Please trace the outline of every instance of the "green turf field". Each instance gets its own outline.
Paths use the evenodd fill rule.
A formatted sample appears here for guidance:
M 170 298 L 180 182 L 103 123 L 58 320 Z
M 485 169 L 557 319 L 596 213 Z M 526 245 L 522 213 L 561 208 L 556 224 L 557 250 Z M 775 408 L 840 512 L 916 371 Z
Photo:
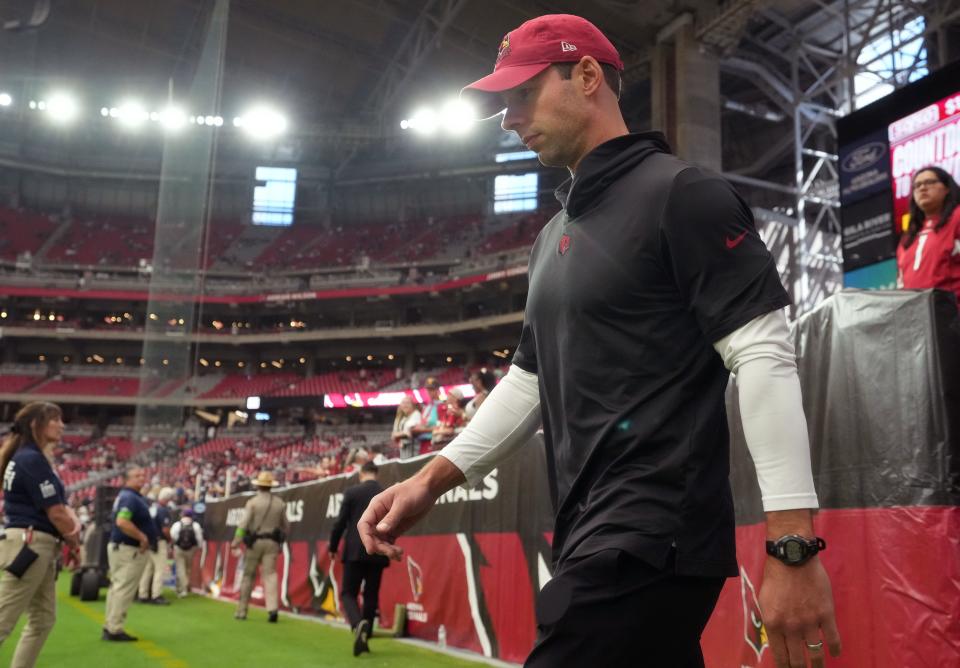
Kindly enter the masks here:
M 352 657 L 352 635 L 347 631 L 310 621 L 281 616 L 279 624 L 267 624 L 264 610 L 252 606 L 247 622 L 232 619 L 233 607 L 224 603 L 196 596 L 174 601 L 171 606 L 154 606 L 134 603 L 128 615 L 127 630 L 142 639 L 134 643 L 110 643 L 100 640 L 104 611 L 104 589 L 100 601 L 85 603 L 69 596 L 69 574 L 64 573 L 58 584 L 58 621 L 40 656 L 37 666 L 56 668 L 177 668 L 264 667 L 275 668 L 362 666 L 416 667 L 477 666 L 481 664 L 449 656 L 388 639 L 375 638 L 370 642 L 372 653 Z M 0 649 L 0 667 L 9 665 L 23 621 Z

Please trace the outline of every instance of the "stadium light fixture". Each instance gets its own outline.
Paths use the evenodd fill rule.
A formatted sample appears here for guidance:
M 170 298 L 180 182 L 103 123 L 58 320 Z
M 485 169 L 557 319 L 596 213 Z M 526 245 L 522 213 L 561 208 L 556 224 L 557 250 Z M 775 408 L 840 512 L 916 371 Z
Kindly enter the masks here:
M 256 107 L 241 116 L 233 121 L 234 126 L 242 128 L 250 137 L 259 140 L 265 140 L 274 138 L 286 132 L 288 125 L 287 119 L 276 110 L 268 107 Z
M 119 106 L 116 118 L 125 126 L 132 129 L 140 127 L 143 123 L 149 119 L 149 114 L 139 102 L 133 101 L 128 101 Z
M 174 132 L 182 128 L 187 123 L 187 116 L 183 110 L 174 106 L 169 106 L 158 113 L 158 121 L 168 131 Z
M 76 117 L 79 110 L 78 105 L 74 98 L 69 94 L 62 92 L 58 92 L 51 95 L 47 100 L 38 102 L 38 109 L 46 111 L 51 121 L 60 124 L 65 124 L 71 122 Z
M 5 92 L 0 92 L 0 107 L 7 107 L 11 105 L 13 100 L 10 94 Z
M 432 109 L 424 107 L 416 111 L 408 121 L 408 128 L 422 135 L 427 136 L 433 135 L 437 131 L 439 123 L 436 113 Z
M 444 130 L 449 134 L 458 136 L 466 134 L 473 128 L 476 118 L 476 112 L 474 108 L 465 102 L 458 99 L 454 99 L 447 102 L 442 108 L 440 114 L 440 122 Z

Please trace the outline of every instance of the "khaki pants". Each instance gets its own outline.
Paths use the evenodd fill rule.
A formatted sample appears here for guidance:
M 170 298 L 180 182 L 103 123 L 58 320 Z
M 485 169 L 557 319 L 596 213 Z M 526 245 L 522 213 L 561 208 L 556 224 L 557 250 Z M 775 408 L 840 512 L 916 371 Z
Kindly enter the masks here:
M 252 548 L 246 549 L 244 568 L 237 611 L 240 614 L 246 614 L 258 566 L 262 564 L 261 575 L 265 592 L 265 602 L 267 611 L 272 612 L 278 610 L 278 582 L 276 566 L 280 547 L 278 543 L 270 539 L 257 539 Z
M 146 552 L 148 559 L 139 582 L 139 599 L 153 599 L 162 595 L 164 575 L 167 567 L 168 541 L 161 539 L 158 542 L 158 548 L 156 552 Z
M 190 592 L 190 574 L 194 556 L 197 549 L 196 547 L 185 550 L 175 546 L 174 550 L 176 574 L 176 588 L 178 594 Z
M 110 543 L 107 549 L 111 583 L 107 595 L 105 629 L 111 633 L 118 633 L 124 630 L 124 625 L 128 609 L 137 593 L 138 584 L 148 560 L 149 551 L 145 553 L 140 553 L 138 547 L 122 544 Z
M 11 668 L 33 668 L 46 639 L 54 625 L 56 616 L 56 561 L 59 551 L 59 541 L 51 535 L 35 531 L 30 547 L 38 556 L 20 579 L 4 570 L 0 576 L 0 645 L 9 636 L 21 615 L 26 611 L 27 619 L 11 662 Z M 23 545 L 24 529 L 6 529 L 6 539 L 0 542 L 0 568 L 6 568 L 13 560 Z

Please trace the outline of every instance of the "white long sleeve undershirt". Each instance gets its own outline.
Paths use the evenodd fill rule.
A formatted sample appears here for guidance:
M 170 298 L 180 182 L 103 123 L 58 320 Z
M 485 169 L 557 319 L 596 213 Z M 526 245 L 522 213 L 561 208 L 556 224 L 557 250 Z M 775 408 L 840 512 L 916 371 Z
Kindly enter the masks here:
M 760 316 L 714 344 L 726 367 L 736 375 L 742 424 L 747 445 L 756 469 L 765 512 L 819 507 L 813 481 L 808 433 L 794 351 L 785 315 L 781 310 Z
M 748 447 L 755 464 L 765 512 L 819 507 L 812 477 L 807 429 L 803 409 L 794 353 L 784 313 L 776 311 L 757 318 L 714 344 L 726 367 L 737 376 L 742 420 Z M 439 453 L 464 473 L 468 486 L 474 486 L 494 467 L 528 442 L 540 425 L 540 401 L 537 375 L 513 365 L 499 384 L 495 387 L 466 428 Z
M 441 450 L 440 454 L 451 462 L 464 473 L 468 486 L 473 487 L 492 469 L 531 439 L 541 424 L 540 401 L 537 375 L 512 364 L 508 372 L 490 393 L 466 427 L 454 440 Z

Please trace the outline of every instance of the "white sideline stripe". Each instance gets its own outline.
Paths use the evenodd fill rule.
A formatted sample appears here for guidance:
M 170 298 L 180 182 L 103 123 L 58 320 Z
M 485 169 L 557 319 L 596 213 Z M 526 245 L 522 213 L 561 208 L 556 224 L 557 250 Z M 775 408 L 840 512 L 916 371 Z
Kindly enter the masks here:
M 457 538 L 464 556 L 464 561 L 466 574 L 468 593 L 468 597 L 475 629 L 485 656 L 492 657 L 492 649 L 487 633 L 480 616 L 472 562 L 472 551 L 464 533 L 458 533 Z

